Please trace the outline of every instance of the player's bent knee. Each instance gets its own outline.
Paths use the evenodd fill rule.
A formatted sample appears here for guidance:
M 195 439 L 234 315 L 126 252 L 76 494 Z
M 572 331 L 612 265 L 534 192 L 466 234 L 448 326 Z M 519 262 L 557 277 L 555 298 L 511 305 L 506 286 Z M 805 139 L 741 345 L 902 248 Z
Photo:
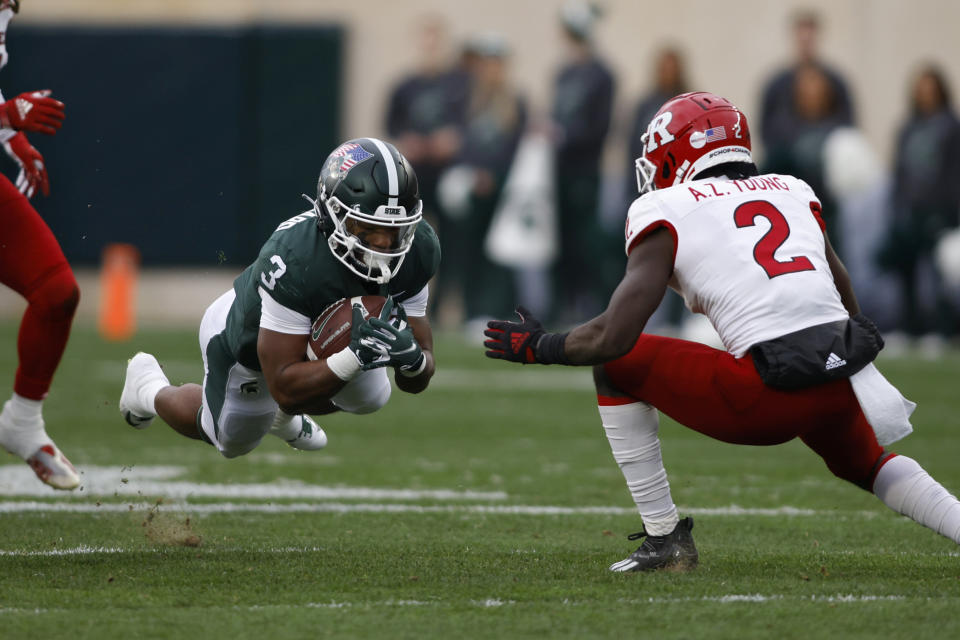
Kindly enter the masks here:
M 597 395 L 609 397 L 629 397 L 629 395 L 616 387 L 610 379 L 603 364 L 593 366 L 593 377 Z
M 339 392 L 332 399 L 333 404 L 345 412 L 356 414 L 367 414 L 375 412 L 387 404 L 391 396 L 392 388 L 385 369 L 377 369 L 366 372 L 349 383 Z
M 888 457 L 887 455 L 881 455 L 872 466 L 855 465 L 850 460 L 825 460 L 829 471 L 836 477 L 851 483 L 869 492 L 872 492 L 872 486 L 875 475 L 880 463 Z
M 356 414 L 369 414 L 377 411 L 386 405 L 390 398 L 392 391 L 391 386 L 388 384 L 382 386 L 378 389 L 374 390 L 351 408 L 343 408 L 348 412 Z
M 222 446 L 218 448 L 218 450 L 224 458 L 231 459 L 245 455 L 257 447 L 260 441 L 256 442 L 242 446 L 231 444 L 229 448 Z
M 351 389 L 347 386 L 339 393 L 333 397 L 333 403 L 343 411 L 361 415 L 381 410 L 389 402 L 392 391 L 389 380 L 385 376 L 374 384 L 367 383 L 361 386 Z
M 269 429 L 274 417 L 274 411 L 270 413 L 258 415 L 229 414 L 221 414 L 219 429 L 217 436 L 217 448 L 225 458 L 233 458 L 247 454 L 258 446 Z
M 57 319 L 72 318 L 79 303 L 80 293 L 78 285 L 71 269 L 66 266 L 41 282 L 27 297 L 32 306 L 43 310 L 45 316 Z

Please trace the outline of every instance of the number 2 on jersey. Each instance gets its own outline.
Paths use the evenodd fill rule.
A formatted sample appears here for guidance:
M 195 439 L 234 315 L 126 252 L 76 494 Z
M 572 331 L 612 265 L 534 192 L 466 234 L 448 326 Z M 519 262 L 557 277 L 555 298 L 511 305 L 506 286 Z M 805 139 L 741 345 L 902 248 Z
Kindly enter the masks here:
M 762 217 L 768 220 L 771 226 L 767 233 L 756 243 L 753 253 L 754 259 L 765 271 L 770 279 L 785 274 L 816 269 L 806 256 L 795 256 L 785 261 L 777 260 L 775 253 L 789 236 L 790 232 L 789 224 L 781 212 L 768 201 L 756 200 L 739 205 L 734 213 L 734 219 L 737 227 L 742 228 L 754 226 L 756 217 Z

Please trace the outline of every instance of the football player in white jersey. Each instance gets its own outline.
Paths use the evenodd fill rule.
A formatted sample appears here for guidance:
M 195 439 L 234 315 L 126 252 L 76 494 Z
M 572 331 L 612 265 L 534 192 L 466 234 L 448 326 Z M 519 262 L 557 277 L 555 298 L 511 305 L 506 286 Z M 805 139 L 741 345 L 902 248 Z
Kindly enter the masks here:
M 727 443 L 773 445 L 798 437 L 824 459 L 831 473 L 872 493 L 891 508 L 960 544 L 960 503 L 913 460 L 882 448 L 911 432 L 909 417 L 915 405 L 907 400 L 871 364 L 884 343 L 874 325 L 861 314 L 848 275 L 825 234 L 819 199 L 803 181 L 787 175 L 756 175 L 746 117 L 726 99 L 703 91 L 677 96 L 663 105 L 648 127 L 643 156 L 636 161 L 640 196 L 630 207 L 626 227 L 627 270 L 604 313 L 567 333 L 549 333 L 521 306 L 519 322 L 491 321 L 485 333 L 486 356 L 524 363 L 593 365 L 601 419 L 614 455 L 643 520 L 644 530 L 629 539 L 646 538 L 638 549 L 609 568 L 614 572 L 694 568 L 699 558 L 691 533 L 692 518 L 680 519 L 670 494 L 658 438 L 658 409 L 688 427 Z M 681 294 L 692 311 L 707 315 L 727 349 L 719 350 L 697 343 L 644 334 L 642 329 L 669 285 Z

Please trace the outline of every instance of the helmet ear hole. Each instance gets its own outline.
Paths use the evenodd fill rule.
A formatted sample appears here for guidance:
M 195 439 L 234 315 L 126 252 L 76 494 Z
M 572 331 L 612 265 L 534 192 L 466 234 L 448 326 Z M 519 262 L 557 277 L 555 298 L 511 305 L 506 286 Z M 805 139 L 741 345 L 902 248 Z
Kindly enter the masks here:
M 672 153 L 667 152 L 665 160 L 662 164 L 661 169 L 661 177 L 664 181 L 668 180 L 672 174 L 672 168 L 676 165 L 676 161 Z

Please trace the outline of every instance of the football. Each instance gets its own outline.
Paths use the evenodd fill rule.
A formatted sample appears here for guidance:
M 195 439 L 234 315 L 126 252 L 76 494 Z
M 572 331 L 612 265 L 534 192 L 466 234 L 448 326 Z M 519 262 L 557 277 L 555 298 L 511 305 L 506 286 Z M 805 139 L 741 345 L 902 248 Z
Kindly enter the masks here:
M 313 323 L 307 346 L 307 357 L 311 360 L 324 359 L 340 351 L 349 345 L 352 325 L 352 308 L 354 304 L 359 302 L 364 308 L 364 317 L 379 315 L 386 301 L 385 297 L 372 295 L 366 295 L 340 299 L 328 306 Z

